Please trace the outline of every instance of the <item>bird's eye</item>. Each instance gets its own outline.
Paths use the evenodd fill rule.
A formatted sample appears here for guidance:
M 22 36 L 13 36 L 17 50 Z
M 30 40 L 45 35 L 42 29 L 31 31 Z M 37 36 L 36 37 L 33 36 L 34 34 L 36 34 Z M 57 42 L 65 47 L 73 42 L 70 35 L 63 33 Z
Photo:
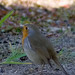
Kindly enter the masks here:
M 28 29 L 26 26 L 26 31 Z

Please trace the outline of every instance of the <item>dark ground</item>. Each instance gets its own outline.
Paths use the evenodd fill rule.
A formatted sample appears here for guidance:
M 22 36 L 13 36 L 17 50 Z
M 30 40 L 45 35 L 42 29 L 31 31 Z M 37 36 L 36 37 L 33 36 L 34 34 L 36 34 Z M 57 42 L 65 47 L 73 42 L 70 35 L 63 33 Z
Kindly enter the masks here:
M 70 36 L 66 35 L 61 38 L 56 42 L 58 43 L 55 43 L 57 38 L 58 37 L 53 36 L 49 38 L 52 42 L 57 50 L 58 54 L 63 48 L 63 52 L 61 56 L 60 54 L 60 61 L 67 72 L 71 75 L 75 75 L 75 38 L 73 34 Z M 10 65 L 0 65 L 0 75 L 40 75 L 40 72 L 38 72 L 38 67 L 39 69 L 38 65 L 12 65 L 8 64 Z M 12 46 L 14 47 L 14 45 L 18 47 L 22 47 L 21 44 L 21 40 L 22 36 L 21 33 L 18 35 L 14 35 L 14 36 L 10 33 L 3 33 L 4 37 L 3 35 L 4 38 L 0 37 L 0 49 L 2 53 L 0 53 L 1 55 L 0 56 L 1 56 L 3 55 L 3 59 L 1 57 L 0 57 L 0 59 L 2 59 L 3 60 L 3 62 L 10 53 L 9 51 L 10 51 L 9 47 L 7 46 L 9 46 L 8 41 L 11 41 Z M 44 69 L 42 70 L 44 70 L 43 74 L 46 75 L 61 75 L 59 74 L 64 75 L 62 71 L 60 70 L 56 70 L 50 69 L 52 68 L 48 65 L 45 65 Z M 27 58 L 24 62 L 29 62 L 31 61 Z M 55 66 L 57 65 L 52 65 L 54 66 L 54 69 L 58 68 Z M 20 59 L 19 61 L 21 61 Z
M 10 29 L 10 27 L 15 26 L 15 27 L 20 26 L 21 22 L 23 24 L 27 23 L 31 23 L 38 24 L 39 27 L 40 25 L 43 29 L 40 30 L 44 33 L 46 32 L 46 36 L 51 40 L 54 46 L 56 51 L 57 51 L 59 59 L 61 63 L 65 69 L 68 73 L 70 75 L 75 75 L 75 32 L 73 29 L 72 32 L 68 32 L 63 36 L 62 36 L 65 32 L 65 30 L 62 31 L 61 28 L 66 28 L 66 23 L 63 22 L 65 21 L 69 23 L 67 25 L 71 24 L 73 27 L 74 29 L 75 27 L 75 10 L 74 12 L 75 7 L 72 7 L 69 9 L 64 8 L 66 9 L 61 8 L 59 9 L 54 9 L 51 11 L 45 10 L 47 9 L 34 8 L 30 7 L 32 8 L 17 9 L 16 7 L 14 8 L 16 9 L 14 14 L 8 19 L 5 22 L 2 27 L 1 29 L 0 27 L 0 63 L 5 60 L 9 55 L 10 57 L 11 51 L 9 44 L 9 40 L 11 42 L 12 46 L 14 49 L 17 48 L 21 48 L 23 51 L 22 46 L 22 42 L 21 44 L 22 37 L 22 33 L 20 32 L 19 31 L 17 35 L 15 32 L 16 32 L 15 30 L 17 29 L 10 30 Z M 37 65 L 32 64 L 28 65 L 26 64 L 20 65 L 6 64 L 8 65 L 3 64 L 5 65 L 0 65 L 0 75 L 40 75 L 40 71 L 39 73 L 38 70 L 39 66 Z M 60 70 L 54 70 L 58 68 L 57 66 L 53 64 L 54 69 L 52 69 L 49 65 L 45 65 L 43 73 L 43 75 L 64 75 L 62 71 Z M 4 12 L 6 15 L 7 11 L 6 14 L 5 11 L 2 11 L 2 13 L 0 9 L 0 11 L 1 15 L 0 14 L 0 18 L 4 16 L 4 14 L 2 15 L 3 12 Z M 32 62 L 26 57 L 23 62 Z M 22 62 L 21 58 L 16 61 Z M 3 28 L 4 28 L 5 31 L 3 32 Z M 58 30 L 56 29 L 59 28 Z M 7 29 L 6 31 L 5 29 L 6 29 Z M 58 41 L 57 39 L 58 37 Z M 54 28 L 51 28 L 52 27 Z M 9 29 L 8 28 L 7 30 L 8 27 Z

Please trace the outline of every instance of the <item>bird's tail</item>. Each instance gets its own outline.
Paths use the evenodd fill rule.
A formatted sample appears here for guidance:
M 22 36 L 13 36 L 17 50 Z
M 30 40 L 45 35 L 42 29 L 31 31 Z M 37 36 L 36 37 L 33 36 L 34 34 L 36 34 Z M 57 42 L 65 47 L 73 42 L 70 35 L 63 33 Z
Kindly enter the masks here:
M 65 70 L 58 60 L 57 57 L 52 59 L 55 61 L 54 62 L 58 65 L 65 74 L 65 75 L 69 75 Z

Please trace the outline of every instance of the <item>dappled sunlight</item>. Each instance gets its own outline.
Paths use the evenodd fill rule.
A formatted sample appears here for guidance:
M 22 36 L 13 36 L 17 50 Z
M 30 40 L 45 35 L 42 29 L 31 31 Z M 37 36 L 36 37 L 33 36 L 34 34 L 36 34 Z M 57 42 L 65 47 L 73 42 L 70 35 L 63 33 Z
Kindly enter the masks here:
M 31 42 L 35 39 L 33 46 L 36 47 L 37 45 L 37 41 L 38 42 L 42 43 L 40 44 L 39 43 L 37 48 L 33 48 L 31 49 L 36 49 L 38 52 L 38 48 L 39 48 L 44 45 L 44 46 L 48 44 L 43 43 L 45 42 L 39 41 L 38 36 L 40 37 L 41 34 L 43 34 L 42 39 L 40 38 L 42 40 L 44 36 L 52 42 L 54 48 L 57 53 L 57 57 L 58 57 L 60 62 L 63 66 L 66 71 L 71 75 L 75 75 L 75 59 L 74 61 L 75 57 L 75 0 L 0 0 L 0 75 L 20 75 L 39 75 L 39 70 L 38 66 L 33 64 L 29 59 L 25 53 L 22 45 L 25 43 L 25 38 L 29 37 L 30 28 L 24 27 L 24 29 L 23 30 L 23 26 L 27 24 L 32 24 L 37 26 L 41 33 L 40 35 L 36 33 L 36 37 L 31 35 L 32 37 Z M 45 74 L 43 75 L 63 75 L 62 71 L 56 68 L 56 67 L 52 61 L 49 61 L 52 63 L 53 67 L 56 70 L 52 70 L 49 65 L 45 65 L 44 70 L 46 70 L 46 72 L 42 72 Z M 30 48 L 30 40 L 27 41 L 29 41 L 27 45 L 27 42 L 26 44 L 24 47 L 28 45 L 29 45 Z M 29 58 L 33 58 L 33 56 L 30 51 L 29 54 L 32 56 Z M 46 43 L 49 41 L 47 40 L 45 40 Z M 36 56 L 37 52 L 34 56 L 35 58 Z M 8 65 L 2 65 L 4 64 L 10 64 Z M 16 64 L 17 65 L 12 65 L 12 64 Z M 35 28 L 32 32 L 35 30 L 36 32 Z M 51 45 L 48 45 L 49 46 L 51 47 Z M 38 62 L 37 59 L 36 61 Z M 33 26 L 32 28 L 34 28 Z M 44 52 L 43 50 L 42 52 Z M 42 51 L 42 48 L 41 49 Z M 43 55 L 44 57 L 44 54 Z
M 51 10 L 49 9 L 56 8 L 65 7 L 66 8 L 70 7 L 75 1 L 75 0 L 0 0 L 0 3 L 7 6 L 7 7 L 13 5 L 13 6 L 17 4 L 17 5 L 21 5 L 26 7 L 30 7 L 28 6 L 33 7 L 35 6 L 35 5 L 44 7 L 45 8 Z

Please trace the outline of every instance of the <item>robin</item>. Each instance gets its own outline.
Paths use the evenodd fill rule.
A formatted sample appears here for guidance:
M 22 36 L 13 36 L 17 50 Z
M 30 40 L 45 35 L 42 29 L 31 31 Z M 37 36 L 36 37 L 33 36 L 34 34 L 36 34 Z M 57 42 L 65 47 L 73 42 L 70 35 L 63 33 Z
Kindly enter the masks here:
M 40 32 L 38 27 L 32 24 L 28 24 L 24 25 L 23 29 L 23 33 L 22 44 L 25 52 L 27 56 L 33 63 L 38 64 L 50 64 L 48 65 L 52 66 L 50 62 L 50 60 L 53 60 L 62 70 L 65 74 L 65 75 L 69 75 L 68 74 L 60 63 L 56 55 L 57 55 L 54 49 L 54 48 L 51 43 L 49 39 L 47 38 L 42 34 L 40 33 L 42 32 Z

